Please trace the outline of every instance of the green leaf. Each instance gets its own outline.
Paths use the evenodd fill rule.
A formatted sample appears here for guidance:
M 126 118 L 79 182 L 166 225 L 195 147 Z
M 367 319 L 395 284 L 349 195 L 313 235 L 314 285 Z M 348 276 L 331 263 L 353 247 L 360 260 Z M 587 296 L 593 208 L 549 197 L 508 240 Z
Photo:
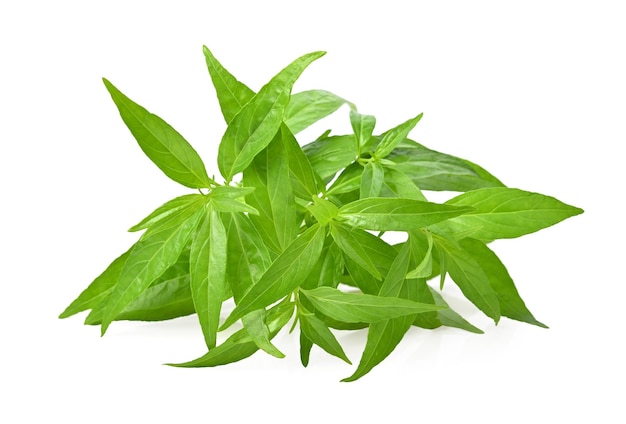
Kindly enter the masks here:
M 453 280 L 463 293 L 467 299 L 497 323 L 501 315 L 500 307 L 498 298 L 488 278 L 479 263 L 476 262 L 472 256 L 463 249 L 455 242 L 439 235 L 435 234 L 433 240 L 437 248 L 440 255 L 444 257 L 448 273 Z
M 381 231 L 405 231 L 422 228 L 472 211 L 472 208 L 452 206 L 401 198 L 368 198 L 355 201 L 341 207 L 337 219 L 357 228 Z
M 350 110 L 350 120 L 357 144 L 357 147 L 359 154 L 366 145 L 367 145 L 371 138 L 376 124 L 376 117 L 369 115 L 363 115 L 354 110 Z
M 357 159 L 358 154 L 353 135 L 347 136 L 333 136 L 321 139 L 305 145 L 302 148 L 315 172 L 323 179 L 331 178 L 338 172 L 349 165 Z
M 310 289 L 321 286 L 337 287 L 343 276 L 344 266 L 344 261 L 339 247 L 333 242 L 331 238 L 327 238 L 325 245 L 322 250 L 320 257 L 311 272 L 306 276 L 301 285 L 304 289 Z
M 132 249 L 132 247 L 113 261 L 79 296 L 60 314 L 59 318 L 66 318 L 83 311 L 96 307 L 100 302 L 108 297 L 118 280 L 121 271 Z
M 370 324 L 365 348 L 357 369 L 352 376 L 342 380 L 346 382 L 355 380 L 366 374 L 389 355 L 400 342 L 417 317 L 418 313 L 414 313 Z M 410 244 L 405 243 L 396 257 L 379 293 L 380 299 L 393 298 L 415 300 L 416 282 L 405 279 L 410 264 L 411 254 Z
M 499 187 L 504 186 L 498 179 L 479 166 L 469 161 L 429 149 L 414 141 L 406 139 L 393 151 L 386 158 L 396 163 L 394 169 L 404 173 L 419 187 L 423 190 L 444 191 L 458 191 L 462 192 L 487 187 Z
M 197 202 L 204 197 L 200 194 L 188 194 L 172 199 L 159 207 L 137 224 L 130 228 L 129 231 L 132 232 L 143 230 L 157 223 L 177 211 Z
M 300 332 L 300 356 L 301 362 L 304 367 L 307 367 L 309 362 L 311 348 L 312 350 L 313 342 L 309 338 L 308 339 L 302 330 Z
M 254 187 L 224 186 L 217 186 L 212 189 L 209 195 L 212 199 L 240 199 L 246 197 L 252 193 L 257 189 Z
M 382 275 L 375 265 L 376 261 L 376 257 L 371 257 L 364 247 L 364 241 L 369 242 L 369 238 L 363 230 L 353 230 L 343 225 L 338 224 L 334 224 L 330 227 L 331 235 L 341 250 L 350 258 L 375 278 L 381 281 Z
M 123 120 L 146 155 L 171 179 L 185 186 L 192 188 L 207 188 L 215 184 L 208 176 L 202 160 L 193 148 L 179 133 L 163 120 L 134 102 L 122 93 L 112 84 L 108 80 L 103 79 L 105 85 L 118 109 Z
M 239 361 L 248 357 L 255 353 L 259 348 L 254 342 L 245 328 L 234 333 L 222 344 L 212 349 L 207 353 L 199 358 L 188 362 L 177 364 L 166 364 L 171 366 L 188 368 L 197 367 L 211 367 L 223 365 Z M 270 333 L 269 338 L 273 338 L 289 321 L 293 313 L 295 304 L 290 302 L 283 302 L 273 307 L 268 311 L 267 316 L 268 328 Z
M 294 194 L 302 198 L 308 199 L 312 197 L 316 197 L 322 190 L 324 186 L 319 175 L 317 175 L 307 157 L 291 132 L 283 123 L 281 129 L 283 140 L 287 152 L 291 179 Z
M 336 216 L 338 212 L 338 208 L 331 202 L 325 199 L 319 198 L 314 198 L 312 203 L 307 206 L 307 210 L 311 213 L 322 226 L 326 225 Z
M 256 229 L 247 216 L 239 214 L 230 214 L 224 216 L 228 239 L 227 266 L 227 280 L 234 296 L 235 302 L 239 303 L 244 294 L 258 281 L 271 264 L 271 258 L 270 253 L 261 236 Z
M 406 174 L 394 167 L 385 167 L 384 172 L 384 179 L 381 191 L 381 197 L 395 197 L 406 198 L 424 201 L 428 201 L 420 189 Z
M 442 325 L 462 329 L 469 332 L 479 334 L 483 334 L 484 332 L 467 321 L 461 316 L 450 308 L 441 295 L 437 290 L 430 287 L 428 287 L 434 300 L 435 304 L 446 307 L 448 309 L 443 309 L 437 312 L 438 318 Z
M 118 282 L 112 293 L 103 317 L 101 331 L 103 335 L 112 321 L 125 307 L 148 287 L 172 265 L 173 265 L 181 254 L 195 229 L 201 216 L 201 203 L 187 207 L 163 220 L 158 228 L 149 229 L 135 245 L 129 255 L 119 276 Z
M 348 193 L 356 191 L 360 195 L 361 180 L 363 175 L 363 168 L 360 164 L 355 162 L 345 168 L 329 188 L 326 193 L 329 196 L 333 196 L 344 193 Z
M 381 140 L 373 154 L 374 157 L 379 158 L 384 158 L 390 153 L 407 137 L 409 133 L 416 125 L 422 117 L 423 113 L 421 113 L 413 118 L 408 120 L 394 128 L 381 135 Z
M 229 182 L 234 175 L 244 170 L 252 161 L 272 140 L 282 124 L 285 110 L 289 102 L 291 89 L 296 80 L 308 65 L 323 55 L 325 52 L 315 52 L 303 56 L 297 59 L 281 71 L 250 100 L 230 122 L 219 146 L 218 155 L 218 164 L 220 171 Z
M 218 212 L 210 208 L 206 212 L 203 220 L 192 238 L 190 260 L 191 289 L 194 303 L 207 346 L 210 349 L 216 346 L 216 336 L 219 323 L 222 301 L 228 292 L 228 285 L 226 280 L 227 248 L 227 234 Z
M 138 321 L 161 321 L 189 315 L 195 313 L 190 286 L 189 272 L 172 278 L 161 278 L 150 286 L 131 302 L 115 317 L 115 321 L 123 320 Z M 100 325 L 106 306 L 105 301 L 91 311 L 85 321 L 85 325 Z
M 529 311 L 519 294 L 512 279 L 504 265 L 493 251 L 482 242 L 471 238 L 466 238 L 459 242 L 460 246 L 479 264 L 487 276 L 499 300 L 502 316 L 541 327 L 547 328 L 546 325 L 536 320 L 532 313 Z
M 210 199 L 211 207 L 217 211 L 221 212 L 234 213 L 247 213 L 251 215 L 259 215 L 260 213 L 257 209 L 250 205 L 244 202 L 235 199 L 215 197 Z
M 361 199 L 373 197 L 378 197 L 380 194 L 382 189 L 384 178 L 384 168 L 378 161 L 369 161 L 364 167 L 361 179 L 360 192 L 360 197 Z
M 267 306 L 287 295 L 296 288 L 312 269 L 320 256 L 325 236 L 325 228 L 315 224 L 293 241 L 285 250 L 270 266 L 257 283 L 252 286 L 243 296 L 222 327 L 226 328 L 248 313 Z
M 412 270 L 407 273 L 406 278 L 410 279 L 417 278 L 429 278 L 432 273 L 432 253 L 433 241 L 432 234 L 428 231 L 424 232 L 428 246 L 427 250 L 424 252 L 416 242 L 416 231 L 409 232 L 409 242 L 412 248 L 411 251 L 414 257 L 417 262 L 417 266 Z
M 294 134 L 296 134 L 323 118 L 331 114 L 344 104 L 348 104 L 352 109 L 356 108 L 353 104 L 342 98 L 330 92 L 322 90 L 309 90 L 292 95 L 285 114 L 285 123 Z
M 266 323 L 266 313 L 265 309 L 258 309 L 260 310 L 253 311 L 242 317 L 242 321 L 246 330 L 256 345 L 267 353 L 278 358 L 283 358 L 286 356 L 271 343 L 271 335 L 268 327 Z
M 329 287 L 321 287 L 311 290 L 300 290 L 320 312 L 334 319 L 349 323 L 356 323 L 365 322 L 372 323 L 401 316 L 433 311 L 442 309 L 438 306 L 424 304 L 404 299 L 392 297 L 381 297 L 367 294 L 345 293 L 337 289 Z
M 471 229 L 471 237 L 483 240 L 490 240 L 506 238 L 513 238 L 528 234 L 553 225 L 565 219 L 583 213 L 582 209 L 565 204 L 553 197 L 511 188 L 500 187 L 502 188 L 488 188 L 471 191 L 460 195 L 446 202 L 448 205 L 474 207 L 473 211 L 469 212 L 464 216 L 453 219 L 445 223 L 445 227 L 452 232 L 461 232 Z
M 322 321 L 313 314 L 309 313 L 304 313 L 299 315 L 300 328 L 308 340 L 319 346 L 328 353 L 341 359 L 350 364 L 351 364 L 344 351 L 334 335 Z
M 244 106 L 253 98 L 255 93 L 244 84 L 239 81 L 228 71 L 221 64 L 207 47 L 203 45 L 203 51 L 205 56 L 206 62 L 218 99 L 222 112 L 227 124 L 231 122 Z
M 247 186 L 256 187 L 255 191 L 248 196 L 247 202 L 259 211 L 258 215 L 250 218 L 270 248 L 277 252 L 282 252 L 291 241 L 295 238 L 298 226 L 296 220 L 296 206 L 290 182 L 289 164 L 282 131 L 279 131 L 267 148 L 257 155 L 253 161 L 244 172 L 243 183 Z

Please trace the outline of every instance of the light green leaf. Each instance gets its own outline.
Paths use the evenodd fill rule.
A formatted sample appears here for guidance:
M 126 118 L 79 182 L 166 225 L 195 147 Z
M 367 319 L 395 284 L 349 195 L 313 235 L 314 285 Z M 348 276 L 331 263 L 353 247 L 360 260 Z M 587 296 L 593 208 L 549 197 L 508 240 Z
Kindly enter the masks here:
M 190 260 L 191 289 L 194 303 L 207 346 L 210 349 L 216 346 L 216 337 L 222 303 L 228 292 L 228 285 L 226 280 L 227 252 L 227 234 L 218 212 L 210 208 L 206 212 L 203 220 L 192 238 Z
M 230 123 L 240 110 L 253 98 L 255 93 L 244 84 L 239 81 L 228 71 L 221 64 L 207 47 L 203 45 L 203 50 L 205 57 L 207 66 L 215 89 L 222 112 L 227 124 Z
M 432 273 L 432 254 L 433 240 L 431 232 L 427 231 L 424 232 L 428 245 L 426 252 L 423 252 L 419 245 L 415 243 L 416 239 L 414 230 L 409 233 L 409 242 L 412 248 L 411 251 L 413 255 L 422 255 L 419 257 L 413 256 L 419 262 L 415 268 L 407 273 L 406 278 L 410 279 L 417 278 L 429 278 Z
M 298 226 L 296 220 L 296 206 L 290 182 L 289 164 L 282 131 L 279 131 L 271 143 L 263 151 L 259 153 L 248 167 L 244 170 L 243 183 L 247 186 L 256 187 L 255 191 L 248 196 L 247 203 L 259 211 L 258 215 L 249 217 L 261 234 L 266 244 L 276 252 L 282 252 L 291 241 L 295 238 Z
M 243 296 L 222 327 L 226 328 L 248 313 L 267 306 L 287 295 L 297 287 L 313 268 L 319 257 L 324 243 L 325 228 L 315 224 L 293 241 L 285 250 L 270 266 L 257 283 L 252 286 Z
M 338 212 L 338 208 L 331 202 L 325 199 L 315 197 L 313 200 L 313 203 L 307 206 L 307 210 L 311 213 L 322 226 L 326 225 L 336 216 Z
M 162 220 L 173 213 L 196 202 L 204 197 L 200 194 L 188 194 L 172 199 L 159 207 L 137 224 L 130 228 L 129 231 L 132 232 L 143 230 Z
M 353 135 L 347 136 L 333 136 L 321 139 L 305 145 L 302 148 L 315 172 L 323 179 L 332 178 L 335 174 L 349 165 L 357 159 L 358 154 Z
M 479 334 L 483 334 L 484 332 L 467 321 L 461 316 L 450 308 L 440 293 L 435 289 L 428 287 L 436 304 L 447 308 L 437 312 L 438 318 L 442 325 L 462 329 L 469 332 Z
M 178 259 L 198 224 L 201 214 L 202 202 L 185 208 L 160 222 L 159 226 L 148 230 L 132 249 L 119 276 L 118 282 L 112 293 L 103 316 L 101 333 L 104 334 L 109 325 L 122 310 L 170 267 Z
M 352 202 L 341 207 L 337 218 L 354 227 L 380 231 L 405 231 L 422 228 L 469 212 L 473 209 L 466 207 L 458 207 L 402 198 L 368 198 Z
M 252 193 L 257 189 L 254 187 L 224 186 L 217 186 L 212 189 L 209 195 L 212 199 L 240 199 L 246 197 Z
M 268 327 L 266 324 L 266 309 L 258 309 L 260 310 L 253 311 L 242 317 L 242 321 L 253 342 L 261 349 L 273 356 L 279 358 L 284 358 L 285 356 L 282 352 L 271 343 L 271 335 Z
M 377 197 L 380 195 L 383 184 L 384 176 L 384 168 L 378 161 L 370 161 L 365 165 L 361 179 L 360 192 L 360 198 L 362 199 L 372 197 Z
M 446 202 L 448 205 L 473 207 L 475 209 L 464 216 L 455 218 L 445 223 L 445 227 L 452 233 L 461 232 L 472 229 L 471 237 L 483 240 L 490 240 L 506 238 L 513 238 L 528 234 L 553 225 L 565 219 L 583 213 L 582 209 L 565 204 L 553 197 L 511 188 L 500 187 L 502 188 L 488 188 L 471 191 L 460 195 Z
M 122 93 L 112 84 L 108 80 L 103 79 L 104 83 L 119 111 L 120 115 L 146 155 L 171 179 L 185 186 L 192 188 L 210 188 L 214 183 L 208 176 L 202 160 L 190 144 L 173 128 L 159 117 L 153 114 L 134 102 Z
M 234 175 L 244 170 L 252 161 L 272 140 L 282 124 L 285 110 L 289 102 L 291 89 L 296 80 L 308 65 L 323 55 L 325 52 L 315 52 L 303 56 L 297 59 L 281 71 L 252 98 L 231 121 L 220 143 L 218 153 L 218 164 L 220 171 L 229 182 Z
M 296 134 L 323 118 L 331 114 L 344 104 L 348 104 L 352 109 L 356 108 L 353 104 L 342 98 L 332 93 L 322 90 L 309 90 L 292 95 L 285 114 L 285 123 L 294 134 Z
M 304 313 L 299 315 L 300 327 L 306 338 L 326 351 L 326 352 L 343 360 L 349 364 L 351 364 L 344 351 L 334 335 L 322 321 L 313 314 L 309 313 Z
M 319 175 L 317 175 L 307 157 L 291 132 L 284 123 L 281 127 L 282 137 L 287 151 L 291 180 L 295 195 L 305 199 L 309 199 L 318 195 L 322 190 L 324 185 Z
M 538 321 L 528 309 L 519 294 L 512 279 L 504 265 L 493 251 L 482 242 L 471 238 L 466 238 L 459 242 L 460 246 L 479 264 L 487 276 L 500 302 L 501 314 L 506 317 L 541 327 L 547 328 L 546 325 Z
M 366 322 L 371 323 L 402 316 L 438 310 L 443 308 L 438 306 L 425 304 L 393 297 L 383 297 L 365 294 L 345 293 L 337 289 L 329 287 L 320 287 L 312 290 L 300 290 L 311 302 L 317 310 L 333 319 L 350 323 Z
M 315 266 L 302 282 L 301 287 L 306 289 L 310 289 L 321 286 L 337 287 L 343 276 L 344 268 L 344 261 L 340 249 L 332 240 L 332 238 L 327 238 L 326 242 L 319 259 Z
M 376 124 L 376 117 L 369 115 L 363 115 L 354 110 L 350 110 L 350 120 L 357 144 L 357 148 L 360 155 L 363 148 L 367 145 L 371 138 Z
M 353 230 L 343 225 L 337 224 L 333 224 L 330 228 L 331 234 L 335 242 L 344 253 L 361 267 L 377 279 L 381 280 L 382 276 L 375 264 L 377 262 L 376 257 L 371 257 L 364 247 L 364 240 L 369 238 L 363 230 Z
M 332 196 L 344 193 L 348 193 L 360 190 L 363 173 L 363 167 L 358 163 L 353 163 L 345 168 L 329 188 L 326 193 L 328 196 Z
M 499 301 L 497 296 L 487 276 L 479 264 L 463 249 L 454 241 L 434 233 L 433 240 L 441 258 L 445 258 L 445 263 L 449 274 L 452 279 L 461 290 L 467 299 L 497 323 L 501 315 Z
M 409 133 L 416 125 L 422 117 L 423 113 L 421 113 L 414 118 L 407 120 L 407 121 L 388 131 L 381 135 L 381 140 L 373 154 L 374 157 L 379 158 L 384 158 L 390 153 L 407 137 Z
M 247 213 L 253 215 L 259 215 L 260 212 L 252 206 L 244 202 L 235 199 L 218 197 L 212 197 L 210 201 L 211 207 L 215 210 L 220 212 L 235 213 Z
M 444 191 L 458 191 L 462 192 L 487 187 L 499 187 L 504 186 L 499 180 L 484 169 L 469 161 L 429 149 L 414 141 L 406 139 L 386 157 L 397 164 L 394 168 L 404 173 L 419 187 L 423 190 Z
M 120 274 L 132 249 L 132 247 L 113 261 L 79 296 L 60 314 L 59 318 L 66 318 L 78 313 L 95 307 L 101 302 L 109 296 L 113 288 L 117 282 Z
M 394 167 L 385 167 L 384 174 L 384 179 L 381 191 L 381 197 L 396 197 L 413 199 L 417 200 L 428 201 L 420 189 L 406 174 Z

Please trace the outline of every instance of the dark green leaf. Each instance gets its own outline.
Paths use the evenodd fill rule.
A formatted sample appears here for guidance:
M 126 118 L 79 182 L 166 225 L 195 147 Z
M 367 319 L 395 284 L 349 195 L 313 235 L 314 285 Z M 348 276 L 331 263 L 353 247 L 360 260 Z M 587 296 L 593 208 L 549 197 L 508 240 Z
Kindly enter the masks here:
M 192 188 L 207 188 L 215 183 L 207 175 L 203 162 L 195 150 L 181 135 L 162 119 L 148 111 L 128 98 L 107 80 L 103 79 L 105 85 L 117 107 L 123 120 L 135 138 L 146 155 L 171 179 L 185 186 Z
M 229 182 L 234 175 L 244 170 L 252 161 L 272 140 L 282 124 L 285 110 L 289 102 L 291 89 L 296 80 L 308 65 L 323 55 L 323 52 L 315 52 L 303 56 L 297 59 L 281 71 L 252 98 L 231 121 L 220 143 L 218 153 L 218 164 L 220 171 Z
M 383 277 L 375 264 L 377 262 L 376 257 L 371 257 L 364 247 L 364 241 L 367 240 L 366 243 L 370 242 L 369 238 L 363 230 L 353 230 L 343 225 L 337 224 L 333 224 L 330 228 L 331 234 L 336 243 L 345 254 L 373 276 L 380 281 Z
M 307 338 L 303 331 L 301 329 L 300 334 L 300 354 L 301 362 L 304 367 L 307 367 L 309 362 L 310 356 L 310 352 L 312 348 L 313 344 L 311 340 Z
M 513 238 L 528 234 L 553 225 L 565 219 L 583 213 L 582 209 L 568 205 L 552 197 L 517 189 L 501 187 L 502 188 L 488 188 L 471 191 L 460 195 L 446 202 L 446 204 L 458 206 L 469 206 L 475 208 L 465 216 L 456 218 L 445 223 L 450 232 L 462 232 L 470 229 L 471 237 L 483 240 L 490 240 L 506 238 Z
M 322 190 L 324 185 L 320 178 L 313 169 L 312 165 L 295 138 L 289 129 L 284 124 L 280 127 L 287 152 L 291 179 L 295 195 L 305 199 L 309 199 L 318 195 Z
M 356 108 L 353 104 L 342 98 L 332 93 L 322 90 L 309 90 L 292 95 L 285 114 L 285 123 L 294 134 L 296 134 L 314 123 L 336 111 L 340 107 L 344 104 L 348 104 L 352 109 Z

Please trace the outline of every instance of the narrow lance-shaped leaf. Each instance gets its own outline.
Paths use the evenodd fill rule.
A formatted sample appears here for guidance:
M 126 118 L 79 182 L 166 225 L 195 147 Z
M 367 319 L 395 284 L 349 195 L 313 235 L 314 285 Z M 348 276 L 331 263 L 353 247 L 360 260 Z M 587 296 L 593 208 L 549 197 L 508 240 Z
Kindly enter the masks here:
M 242 171 L 251 163 L 255 156 L 269 144 L 282 124 L 285 110 L 289 102 L 290 94 L 293 85 L 299 76 L 310 63 L 322 56 L 325 52 L 315 52 L 303 56 L 297 59 L 281 71 L 252 98 L 231 121 L 220 143 L 218 153 L 218 164 L 220 171 L 229 182 L 234 175 Z
M 379 158 L 385 158 L 390 153 L 407 137 L 409 133 L 416 125 L 423 116 L 421 113 L 414 118 L 410 119 L 394 128 L 382 134 L 382 138 L 373 154 L 374 157 Z
M 447 271 L 452 279 L 461 290 L 467 299 L 497 323 L 501 315 L 499 301 L 495 292 L 491 285 L 488 277 L 478 263 L 464 250 L 453 241 L 439 235 L 435 234 L 433 240 L 441 257 L 445 258 Z
M 244 185 L 256 187 L 255 191 L 248 196 L 247 202 L 259 211 L 259 215 L 249 217 L 262 235 L 264 240 L 273 251 L 280 253 L 295 238 L 297 229 L 296 214 L 296 207 L 290 181 L 288 159 L 283 138 L 283 132 L 279 131 L 267 148 L 257 155 L 253 161 L 244 172 L 243 179 Z
M 366 345 L 357 369 L 351 376 L 342 380 L 347 382 L 356 380 L 366 374 L 388 356 L 400 342 L 416 318 L 417 313 L 415 313 L 373 323 L 369 327 Z M 396 257 L 379 293 L 380 298 L 390 298 L 415 299 L 414 293 L 416 289 L 415 281 L 406 280 L 405 276 L 408 270 L 410 262 L 410 244 L 405 243 Z
M 109 296 L 113 288 L 116 284 L 120 274 L 132 249 L 132 247 L 113 261 L 79 296 L 60 314 L 59 318 L 66 318 L 83 311 L 96 307 L 101 301 Z
M 171 366 L 188 368 L 195 367 L 211 367 L 223 365 L 239 361 L 248 357 L 255 353 L 259 348 L 252 339 L 248 332 L 245 328 L 236 332 L 228 338 L 225 342 L 211 350 L 206 354 L 199 358 L 185 363 L 175 364 L 166 364 Z M 282 302 L 269 310 L 267 319 L 270 339 L 274 337 L 289 321 L 293 313 L 294 307 L 294 303 L 288 302 Z
M 341 207 L 337 219 L 342 221 L 354 227 L 370 230 L 385 231 L 407 231 L 422 228 L 469 212 L 474 209 L 467 207 L 459 207 L 420 201 L 412 199 L 394 198 L 368 198 L 352 202 Z
M 375 117 L 370 115 L 363 115 L 354 110 L 350 110 L 350 120 L 357 144 L 357 148 L 360 155 L 363 148 L 369 141 L 372 136 L 375 127 L 376 121 Z
M 227 234 L 218 212 L 209 207 L 206 212 L 203 220 L 192 238 L 190 262 L 191 288 L 194 304 L 207 346 L 210 349 L 216 346 L 216 335 L 219 321 L 222 302 L 228 292 L 228 287 L 226 279 L 227 253 Z
M 215 184 L 207 175 L 203 162 L 195 150 L 178 132 L 163 120 L 134 102 L 122 93 L 112 84 L 108 80 L 103 79 L 105 85 L 117 107 L 123 120 L 146 155 L 171 179 L 185 186 L 192 188 L 207 188 Z
M 355 161 L 358 154 L 353 135 L 347 136 L 333 136 L 314 141 L 303 146 L 302 148 L 316 173 L 323 179 L 327 179 L 332 178 L 335 174 Z
M 132 232 L 143 230 L 162 220 L 175 212 L 180 210 L 194 203 L 198 202 L 199 199 L 202 199 L 203 195 L 199 194 L 189 194 L 187 195 L 179 196 L 167 202 L 156 209 L 137 224 L 130 228 L 129 231 Z
M 341 224 L 333 224 L 330 228 L 331 234 L 333 238 L 342 251 L 376 279 L 381 280 L 382 276 L 375 264 L 376 262 L 376 258 L 371 257 L 365 249 L 363 245 L 363 238 L 365 237 L 362 230 L 353 230 Z
M 243 83 L 239 81 L 227 70 L 222 65 L 208 48 L 204 45 L 203 50 L 211 79 L 215 88 L 218 99 L 222 112 L 227 124 L 231 122 L 232 120 L 249 101 L 253 98 L 255 93 Z
M 196 227 L 201 216 L 201 208 L 204 204 L 200 203 L 188 207 L 162 221 L 157 230 L 146 232 L 132 249 L 120 274 L 118 282 L 112 293 L 102 320 L 102 334 L 104 334 L 109 325 L 122 310 L 175 262 L 180 255 Z
M 494 252 L 481 241 L 469 238 L 459 241 L 460 246 L 476 261 L 485 272 L 500 302 L 501 314 L 506 317 L 541 327 L 547 328 L 546 325 L 538 321 L 528 309 L 519 294 L 515 285 L 506 268 Z
M 246 292 L 221 328 L 226 328 L 248 313 L 267 306 L 287 295 L 297 287 L 314 266 L 320 256 L 325 236 L 325 228 L 316 224 L 307 230 L 290 244 L 285 250 L 271 265 L 256 284 L 255 284 Z
M 446 204 L 458 206 L 469 206 L 475 208 L 465 216 L 456 218 L 446 223 L 446 228 L 452 232 L 461 232 L 469 229 L 476 230 L 471 232 L 471 237 L 483 240 L 490 240 L 506 238 L 513 238 L 528 234 L 553 225 L 565 219 L 583 213 L 582 209 L 568 205 L 553 197 L 511 188 L 500 187 L 502 188 L 488 188 L 471 191 L 460 195 L 446 202 Z
M 311 290 L 300 290 L 320 312 L 334 319 L 345 322 L 352 323 L 367 322 L 371 323 L 406 315 L 409 315 L 442 309 L 442 307 L 430 305 L 393 297 L 383 297 L 365 294 L 346 293 L 332 287 L 321 287 Z
M 360 198 L 362 199 L 370 197 L 378 197 L 380 194 L 382 189 L 384 178 L 384 167 L 377 161 L 369 161 L 365 166 L 363 170 L 363 174 L 361 178 L 360 193 Z
M 287 151 L 290 173 L 292 180 L 292 184 L 295 195 L 305 199 L 309 199 L 319 194 L 322 190 L 324 185 L 320 177 L 314 170 L 309 160 L 293 135 L 287 126 L 283 124 L 280 129 L 285 147 Z
M 438 318 L 442 325 L 461 329 L 470 332 L 478 334 L 483 334 L 484 332 L 470 323 L 457 313 L 451 309 L 449 307 L 442 296 L 439 291 L 431 287 L 428 287 L 436 304 L 447 307 L 445 309 L 438 311 Z
M 271 343 L 271 334 L 266 322 L 266 309 L 259 309 L 241 317 L 245 328 L 255 344 L 260 348 L 271 355 L 278 358 L 283 358 L 286 356 Z
M 300 327 L 304 334 L 309 340 L 323 349 L 328 353 L 341 359 L 350 364 L 351 364 L 344 351 L 334 335 L 322 321 L 313 314 L 305 312 L 299 315 Z
M 323 118 L 331 114 L 344 104 L 348 104 L 352 109 L 356 108 L 353 104 L 342 98 L 330 92 L 323 90 L 309 90 L 292 95 L 285 113 L 285 123 L 294 134 L 296 134 Z
M 418 186 L 404 173 L 394 167 L 385 167 L 383 185 L 381 191 L 381 197 L 394 197 L 407 198 L 424 201 L 428 201 Z

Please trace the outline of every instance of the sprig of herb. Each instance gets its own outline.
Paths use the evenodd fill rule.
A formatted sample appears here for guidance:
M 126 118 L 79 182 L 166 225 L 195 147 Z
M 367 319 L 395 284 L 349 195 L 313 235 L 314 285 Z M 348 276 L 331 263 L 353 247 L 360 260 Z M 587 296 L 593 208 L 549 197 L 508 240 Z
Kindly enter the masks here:
M 146 155 L 171 179 L 200 193 L 182 195 L 161 205 L 129 231 L 144 231 L 136 243 L 114 261 L 60 315 L 61 319 L 90 309 L 85 324 L 100 325 L 102 335 L 115 320 L 164 320 L 196 313 L 209 353 L 177 367 L 210 367 L 242 360 L 260 349 L 276 357 L 285 357 L 271 340 L 284 326 L 299 324 L 302 364 L 307 366 L 314 345 L 351 364 L 332 330 L 367 330 L 367 341 L 356 372 L 342 381 L 352 381 L 364 376 L 392 352 L 412 325 L 427 329 L 448 326 L 483 333 L 450 308 L 440 292 L 448 275 L 472 304 L 496 322 L 505 317 L 545 328 L 526 307 L 505 267 L 488 245 L 493 240 L 527 235 L 583 212 L 552 197 L 508 187 L 483 168 L 467 160 L 431 150 L 407 137 L 422 117 L 422 113 L 375 136 L 376 117 L 359 113 L 355 105 L 327 91 L 315 90 L 292 94 L 292 87 L 303 71 L 325 53 L 316 51 L 294 60 L 256 93 L 230 74 L 205 46 L 206 62 L 227 127 L 219 145 L 217 165 L 224 180 L 221 184 L 208 176 L 204 163 L 190 144 L 171 126 L 130 99 L 104 78 L 104 83 L 124 121 Z M 350 106 L 349 120 L 354 134 L 332 135 L 328 132 L 301 147 L 294 135 L 345 105 Z M 428 202 L 422 190 L 462 192 L 443 204 Z M 218 332 L 240 321 L 243 327 L 218 344 Z M 388 242 L 385 231 L 406 232 L 406 241 L 394 244 Z M 227 318 L 221 316 L 222 303 L 232 297 L 236 306 Z

